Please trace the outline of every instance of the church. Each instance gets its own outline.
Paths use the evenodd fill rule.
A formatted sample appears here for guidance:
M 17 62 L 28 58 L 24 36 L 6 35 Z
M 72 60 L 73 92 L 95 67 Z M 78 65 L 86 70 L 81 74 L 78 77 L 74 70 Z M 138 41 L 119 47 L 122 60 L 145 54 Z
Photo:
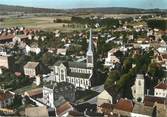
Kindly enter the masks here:
M 77 87 L 85 89 L 89 89 L 91 86 L 91 80 L 93 76 L 94 60 L 93 46 L 92 37 L 92 32 L 90 28 L 90 33 L 88 49 L 86 55 L 86 62 L 78 62 L 64 61 L 60 61 L 56 62 L 54 66 L 55 80 L 57 82 L 67 82 L 73 84 L 77 89 Z

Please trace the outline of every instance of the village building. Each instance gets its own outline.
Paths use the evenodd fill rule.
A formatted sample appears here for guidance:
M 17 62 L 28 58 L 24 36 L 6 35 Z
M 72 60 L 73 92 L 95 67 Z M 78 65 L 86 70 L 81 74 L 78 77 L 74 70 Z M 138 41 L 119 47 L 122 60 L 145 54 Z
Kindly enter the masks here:
M 59 98 L 62 97 L 67 100 L 71 102 L 73 102 L 75 99 L 75 88 L 72 84 L 64 82 L 60 82 L 62 83 L 54 83 L 43 86 L 43 102 L 48 106 L 54 108 L 56 107 L 57 103 L 56 103 Z
M 27 54 L 31 52 L 36 53 L 34 54 L 38 54 L 42 51 L 41 50 L 38 46 L 37 44 L 34 44 L 30 46 L 28 45 L 26 45 L 25 50 L 26 48 L 26 52 Z
M 9 93 L 11 92 L 5 91 L 7 92 L 3 91 L 0 91 L 0 108 L 5 108 L 11 105 L 13 102 L 14 97 L 13 94 Z
M 154 89 L 154 96 L 161 97 L 165 97 L 163 98 L 167 97 L 167 83 L 165 82 L 161 82 L 155 86 Z
M 67 49 L 65 48 L 58 48 L 57 51 L 58 56 L 59 54 L 62 55 L 66 55 L 67 51 Z
M 113 49 L 109 51 L 108 54 L 107 58 L 105 58 L 105 66 L 112 68 L 114 68 L 116 63 L 120 63 L 120 61 L 114 54 Z
M 60 61 L 56 62 L 55 66 L 54 64 L 55 81 L 58 82 L 68 82 L 72 84 L 76 87 L 80 87 L 84 89 L 89 89 L 91 86 L 91 82 L 93 75 L 94 59 L 93 49 L 92 44 L 93 46 L 92 39 L 92 34 L 90 29 L 90 37 L 89 41 L 88 50 L 86 54 L 86 63 L 84 62 L 76 62 L 64 61 L 66 62 Z
M 8 69 L 11 69 L 13 65 L 12 62 L 12 57 L 10 56 L 0 56 L 0 67 L 4 67 Z
M 30 77 L 34 77 L 40 73 L 40 69 L 39 62 L 29 62 L 25 65 L 24 66 L 24 74 Z
M 74 109 L 72 105 L 71 106 L 70 102 L 67 101 L 57 107 L 56 110 L 56 115 L 59 117 L 66 117 L 71 113 L 69 112 L 74 110 Z

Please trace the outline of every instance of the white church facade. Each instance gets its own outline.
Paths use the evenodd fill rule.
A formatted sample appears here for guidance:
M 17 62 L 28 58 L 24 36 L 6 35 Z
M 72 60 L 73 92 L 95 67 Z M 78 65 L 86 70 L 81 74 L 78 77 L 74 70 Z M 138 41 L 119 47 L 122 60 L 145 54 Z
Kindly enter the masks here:
M 54 65 L 55 81 L 58 82 L 68 82 L 74 85 L 75 87 L 79 87 L 85 89 L 89 89 L 91 86 L 91 80 L 93 75 L 94 59 L 93 48 L 92 37 L 92 33 L 90 29 L 90 36 L 89 41 L 88 50 L 86 54 L 86 62 L 75 62 L 63 61 L 59 61 Z

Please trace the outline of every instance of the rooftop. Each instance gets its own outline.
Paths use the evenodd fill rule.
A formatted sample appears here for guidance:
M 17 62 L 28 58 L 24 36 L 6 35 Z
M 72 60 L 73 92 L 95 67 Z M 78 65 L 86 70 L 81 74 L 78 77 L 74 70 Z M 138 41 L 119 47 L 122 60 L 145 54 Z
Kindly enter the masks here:
M 156 102 L 160 104 L 164 104 L 166 98 L 159 97 L 151 96 L 145 96 L 144 99 L 144 105 L 147 106 L 151 106 L 151 108 L 154 104 Z
M 0 91 L 0 101 L 4 101 L 4 100 L 13 96 L 12 94 L 8 92 Z
M 167 90 L 167 83 L 163 82 L 160 83 L 153 88 L 162 89 L 166 90 L 165 89 Z
M 49 115 L 48 116 L 48 111 L 46 107 L 29 107 L 31 108 L 26 108 L 25 111 L 25 115 L 28 117 L 48 117 Z
M 32 69 L 36 68 L 39 64 L 39 62 L 29 62 L 23 67 L 26 68 L 32 68 Z
M 129 112 L 132 112 L 133 108 L 133 106 L 134 106 L 132 101 L 131 100 L 123 99 L 121 98 L 118 102 L 117 104 L 116 102 L 115 108 L 121 110 Z
M 69 102 L 65 101 L 67 102 L 65 102 L 61 105 L 58 107 L 57 106 L 56 112 L 57 110 L 57 114 L 58 116 L 70 110 L 72 110 L 73 107 L 72 106 Z

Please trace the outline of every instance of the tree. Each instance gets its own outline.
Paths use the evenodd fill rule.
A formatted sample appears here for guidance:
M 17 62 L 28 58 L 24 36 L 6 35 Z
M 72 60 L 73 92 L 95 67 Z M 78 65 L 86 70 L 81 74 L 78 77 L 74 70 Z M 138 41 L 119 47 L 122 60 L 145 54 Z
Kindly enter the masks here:
M 53 65 L 54 64 L 56 60 L 54 56 L 50 53 L 46 52 L 48 53 L 44 53 L 42 56 L 41 60 L 43 64 L 48 65 Z
M 119 80 L 120 76 L 120 73 L 116 70 L 109 72 L 108 78 L 106 80 L 104 85 L 106 86 L 104 87 L 109 87 L 114 84 L 115 81 Z
M 132 67 L 132 60 L 133 62 L 132 58 L 129 57 L 125 59 L 123 63 L 123 68 L 125 73 L 127 73 Z
M 151 63 L 148 68 L 148 71 L 149 75 L 153 77 L 154 78 L 158 78 L 156 80 L 160 79 L 160 80 L 164 77 L 165 73 L 162 68 L 158 63 Z

